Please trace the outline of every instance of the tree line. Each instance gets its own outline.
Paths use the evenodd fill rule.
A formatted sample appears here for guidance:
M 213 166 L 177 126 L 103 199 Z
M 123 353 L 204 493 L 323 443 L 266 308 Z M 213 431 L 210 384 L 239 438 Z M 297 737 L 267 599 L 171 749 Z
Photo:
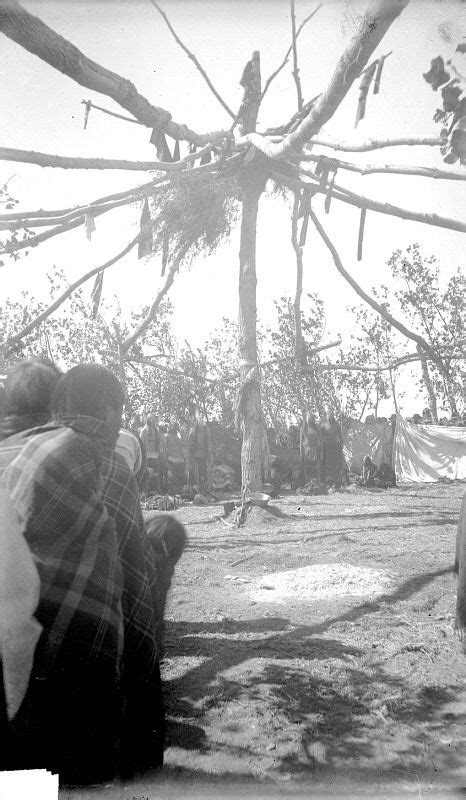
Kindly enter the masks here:
M 329 407 L 339 415 L 360 419 L 369 414 L 379 415 L 380 402 L 391 399 L 395 410 L 404 394 L 403 365 L 415 364 L 419 389 L 430 409 L 434 420 L 438 420 L 440 408 L 454 416 L 463 397 L 464 303 L 465 278 L 458 269 L 442 287 L 439 262 L 432 256 L 425 256 L 417 243 L 403 251 L 395 250 L 387 263 L 396 289 L 380 287 L 372 292 L 384 308 L 401 310 L 441 358 L 443 370 L 436 361 L 409 346 L 408 341 L 384 318 L 364 303 L 349 307 L 350 333 L 327 345 L 325 304 L 315 293 L 304 296 L 301 305 L 301 332 L 304 361 L 295 359 L 295 318 L 294 297 L 284 296 L 275 301 L 275 315 L 268 326 L 258 325 L 258 343 L 265 424 L 279 432 L 302 419 L 306 409 L 321 417 Z M 174 333 L 172 303 L 165 297 L 155 318 L 127 353 L 120 345 L 148 314 L 145 306 L 124 317 L 117 301 L 96 303 L 81 286 L 57 309 L 3 357 L 0 368 L 4 372 L 16 360 L 34 354 L 44 354 L 66 369 L 79 362 L 96 361 L 110 367 L 123 382 L 127 398 L 126 417 L 154 410 L 163 418 L 183 418 L 196 406 L 207 420 L 216 420 L 228 427 L 234 427 L 239 368 L 237 348 L 238 325 L 225 318 L 201 348 L 178 342 Z M 7 300 L 0 308 L 0 341 L 6 342 L 42 312 L 46 305 L 25 291 L 17 301 Z M 48 277 L 52 299 L 67 289 L 66 276 L 57 268 Z

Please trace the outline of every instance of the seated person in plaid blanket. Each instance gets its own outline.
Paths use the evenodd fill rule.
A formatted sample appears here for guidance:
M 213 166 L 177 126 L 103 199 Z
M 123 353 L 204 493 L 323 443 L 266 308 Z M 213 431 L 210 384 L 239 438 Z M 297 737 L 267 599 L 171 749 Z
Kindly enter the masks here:
M 122 458 L 113 452 L 121 422 L 123 394 L 119 381 L 100 365 L 79 365 L 60 379 L 53 400 L 53 422 L 6 437 L 0 444 L 0 468 L 40 575 L 41 587 L 36 617 L 44 629 L 37 644 L 29 686 L 22 704 L 8 726 L 8 746 L 1 751 L 2 769 L 45 768 L 59 773 L 62 782 L 79 784 L 107 781 L 118 775 L 125 778 L 163 763 L 164 719 L 156 638 L 161 621 L 157 618 L 158 594 L 152 550 L 145 535 L 135 479 Z

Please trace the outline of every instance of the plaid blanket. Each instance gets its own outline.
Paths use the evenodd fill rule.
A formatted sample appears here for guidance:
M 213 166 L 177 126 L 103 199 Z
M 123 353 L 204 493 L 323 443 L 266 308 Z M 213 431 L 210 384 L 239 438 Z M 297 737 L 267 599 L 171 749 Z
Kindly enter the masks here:
M 121 665 L 120 684 L 123 700 L 123 717 L 120 723 L 120 772 L 122 777 L 130 777 L 134 772 L 161 765 L 163 757 L 164 715 L 157 647 L 157 636 L 162 622 L 158 613 L 158 583 L 154 555 L 145 531 L 135 477 L 122 457 L 113 451 L 115 438 L 105 424 L 91 417 L 80 416 L 68 419 L 60 419 L 59 423 L 31 430 L 5 440 L 0 445 L 0 474 L 4 464 L 8 463 L 9 487 L 16 499 L 11 473 L 26 468 L 24 462 L 39 446 L 43 450 L 49 448 L 56 454 L 57 465 L 62 481 L 66 460 L 55 448 L 62 439 L 75 441 L 70 452 L 73 477 L 87 475 L 94 486 L 99 485 L 98 504 L 108 529 L 113 521 L 110 548 L 117 578 L 120 618 L 118 658 Z M 89 538 L 100 546 L 99 559 L 103 558 L 102 540 L 96 515 L 88 516 L 88 509 L 81 506 L 78 493 L 73 502 L 68 496 L 68 503 L 80 515 L 76 524 L 83 523 L 83 539 L 68 542 L 75 557 L 80 555 L 74 546 L 93 549 Z M 47 507 L 64 502 L 62 487 L 56 474 L 51 499 L 42 487 L 44 480 L 35 477 L 37 501 L 34 508 L 34 529 L 41 532 L 42 550 L 46 545 L 43 536 L 43 518 Z M 70 564 L 65 543 L 61 551 L 56 553 L 58 572 L 48 582 L 59 577 L 65 585 L 80 569 L 80 563 Z M 94 621 L 89 620 L 87 631 L 104 629 L 106 620 L 104 608 L 94 606 L 98 597 L 93 589 L 89 598 L 83 588 L 82 602 L 93 605 Z M 60 592 L 60 581 L 55 602 L 60 609 L 60 618 L 66 618 L 66 609 L 77 597 L 74 592 L 67 594 Z M 34 537 L 25 535 L 36 558 L 42 558 Z M 94 460 L 86 465 L 77 458 L 83 447 Z M 111 589 L 107 578 L 100 570 L 99 587 Z M 72 643 L 79 649 L 88 646 L 81 638 Z M 60 512 L 54 522 L 56 526 L 61 524 Z M 21 489 L 21 479 L 17 476 L 17 483 Z M 67 519 L 63 530 L 69 530 Z M 110 519 L 106 518 L 102 503 Z M 92 527 L 97 520 L 97 530 Z M 30 468 L 36 470 L 31 461 Z
M 458 631 L 463 644 L 463 649 L 466 654 L 466 638 L 465 634 L 466 624 L 466 491 L 463 498 L 457 532 L 456 549 L 455 570 L 458 578 L 457 591 L 456 621 L 455 626 Z
M 123 575 L 117 550 L 115 527 L 106 510 L 97 487 L 101 484 L 98 427 L 102 424 L 92 419 L 87 426 L 87 436 L 69 426 L 50 425 L 22 432 L 3 440 L 0 445 L 0 474 L 4 472 L 9 493 L 24 525 L 24 534 L 37 566 L 41 582 L 40 600 L 36 615 L 44 630 L 36 650 L 36 664 L 45 674 L 73 660 L 76 664 L 109 663 L 118 668 L 123 646 L 122 596 L 123 590 Z

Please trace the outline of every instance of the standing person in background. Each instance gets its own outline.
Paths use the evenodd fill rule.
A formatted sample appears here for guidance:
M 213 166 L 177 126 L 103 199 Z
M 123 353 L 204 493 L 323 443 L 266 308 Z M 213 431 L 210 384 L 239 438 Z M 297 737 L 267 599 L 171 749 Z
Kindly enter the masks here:
M 304 485 L 312 480 L 316 480 L 319 485 L 322 481 L 323 439 L 321 428 L 317 424 L 313 415 L 307 412 L 305 418 L 300 428 L 300 485 Z
M 146 460 L 144 447 L 139 437 L 132 429 L 120 428 L 119 435 L 115 447 L 115 451 L 123 457 L 136 478 L 138 488 L 141 489 L 146 478 Z
M 184 486 L 186 468 L 185 459 L 185 455 L 179 427 L 177 423 L 174 422 L 169 425 L 168 431 L 165 437 L 167 464 L 168 481 L 170 485 L 178 491 Z
M 153 477 L 156 491 L 162 492 L 162 466 L 163 452 L 160 451 L 163 447 L 161 437 L 158 425 L 158 417 L 153 413 L 147 415 L 146 422 L 140 432 L 140 438 L 145 448 L 147 469 L 149 474 L 148 481 L 149 485 L 151 477 Z
M 202 419 L 199 411 L 196 410 L 194 418 L 190 427 L 188 443 L 189 477 L 188 482 L 191 487 L 196 485 L 199 491 L 210 488 L 210 473 L 213 461 L 210 432 L 207 425 Z
M 343 465 L 343 438 L 340 424 L 336 421 L 333 412 L 328 412 L 326 421 L 323 426 L 323 470 L 324 480 L 334 485 L 336 489 L 341 488 L 341 484 Z

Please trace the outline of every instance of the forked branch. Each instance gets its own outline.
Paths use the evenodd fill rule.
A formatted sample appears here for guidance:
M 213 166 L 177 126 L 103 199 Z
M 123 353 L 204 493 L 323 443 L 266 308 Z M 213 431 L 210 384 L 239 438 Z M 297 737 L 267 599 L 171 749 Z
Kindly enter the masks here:
M 235 119 L 236 115 L 230 108 L 221 96 L 213 84 L 204 68 L 202 66 L 194 53 L 190 51 L 178 35 L 170 21 L 166 13 L 155 0 L 151 0 L 151 2 L 154 7 L 162 17 L 177 43 L 192 61 L 214 96 L 231 118 Z
M 297 33 L 296 28 L 295 5 L 295 0 L 290 0 L 290 11 L 291 17 L 292 39 L 293 65 L 293 77 L 296 85 L 297 97 L 298 111 L 301 111 L 303 107 L 303 97 L 301 83 L 299 75 L 298 57 L 297 48 Z
M 379 303 L 370 295 L 365 292 L 362 288 L 344 267 L 337 251 L 331 240 L 324 229 L 316 215 L 311 208 L 309 212 L 311 219 L 324 242 L 331 254 L 337 270 L 359 296 L 387 322 L 407 338 L 413 341 L 418 345 L 438 364 L 439 359 L 438 355 L 429 343 L 420 335 L 410 330 L 390 313 L 387 308 Z
M 262 99 L 263 99 L 272 82 L 284 68 L 288 62 L 288 60 L 293 48 L 293 42 L 288 49 L 283 60 L 279 66 L 267 79 L 264 85 L 264 88 L 262 92 Z M 302 21 L 296 31 L 296 40 L 305 26 L 314 16 L 322 6 L 320 2 L 317 7 Z

